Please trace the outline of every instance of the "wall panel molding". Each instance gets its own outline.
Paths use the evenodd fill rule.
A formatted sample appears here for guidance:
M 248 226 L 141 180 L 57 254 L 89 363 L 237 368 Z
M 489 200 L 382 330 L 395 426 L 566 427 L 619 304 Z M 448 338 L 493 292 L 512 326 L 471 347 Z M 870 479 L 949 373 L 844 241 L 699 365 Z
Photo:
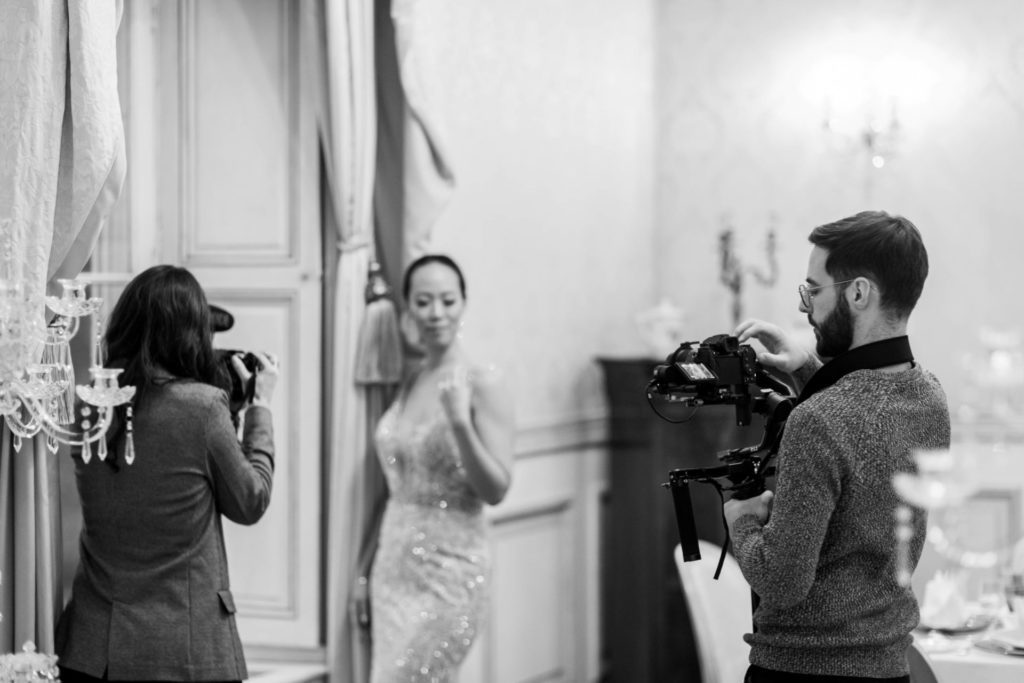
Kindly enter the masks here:
M 574 549 L 578 540 L 574 538 L 574 500 L 567 495 L 508 509 L 493 518 L 492 540 L 496 562 L 496 573 L 492 584 L 494 607 L 492 618 L 483 637 L 483 669 L 489 681 L 569 681 L 575 664 L 576 637 L 574 619 L 578 598 L 574 588 Z M 526 595 L 532 596 L 532 600 L 523 602 Z M 529 651 L 532 657 L 520 656 Z
M 587 415 L 570 415 L 548 422 L 530 424 L 519 427 L 516 433 L 514 450 L 516 459 L 520 459 L 552 454 L 568 453 L 592 446 L 608 444 L 609 418 L 606 411 Z

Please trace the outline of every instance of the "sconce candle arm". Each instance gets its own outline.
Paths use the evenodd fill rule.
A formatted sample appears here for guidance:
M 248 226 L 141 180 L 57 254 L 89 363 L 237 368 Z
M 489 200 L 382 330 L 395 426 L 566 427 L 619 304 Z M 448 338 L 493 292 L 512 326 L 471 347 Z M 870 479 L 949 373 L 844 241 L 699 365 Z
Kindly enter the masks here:
M 748 266 L 747 269 L 761 285 L 772 286 L 776 283 L 778 275 L 778 267 L 776 255 L 776 242 L 775 231 L 770 229 L 767 234 L 765 245 L 765 251 L 767 266 L 767 272 L 756 266 Z

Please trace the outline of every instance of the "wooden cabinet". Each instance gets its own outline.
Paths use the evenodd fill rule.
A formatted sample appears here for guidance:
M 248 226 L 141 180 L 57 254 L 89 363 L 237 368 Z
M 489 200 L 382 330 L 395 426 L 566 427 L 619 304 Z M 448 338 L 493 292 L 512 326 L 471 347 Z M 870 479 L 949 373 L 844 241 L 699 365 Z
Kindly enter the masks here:
M 662 486 L 671 470 L 681 468 L 720 466 L 716 453 L 727 449 L 760 443 L 763 423 L 756 416 L 749 427 L 737 427 L 733 406 L 704 406 L 684 424 L 673 424 L 660 418 L 648 404 L 645 389 L 657 361 L 646 359 L 600 359 L 610 408 L 610 440 L 609 505 L 605 535 L 605 559 L 602 632 L 608 659 L 606 682 L 617 683 L 700 681 L 699 665 L 691 625 L 673 556 L 679 537 L 670 490 Z M 690 488 L 698 537 L 722 545 L 725 535 L 721 501 L 714 486 L 692 482 Z M 693 410 L 676 405 L 666 407 L 676 418 L 688 416 Z M 714 574 L 718 557 L 701 558 L 702 569 Z

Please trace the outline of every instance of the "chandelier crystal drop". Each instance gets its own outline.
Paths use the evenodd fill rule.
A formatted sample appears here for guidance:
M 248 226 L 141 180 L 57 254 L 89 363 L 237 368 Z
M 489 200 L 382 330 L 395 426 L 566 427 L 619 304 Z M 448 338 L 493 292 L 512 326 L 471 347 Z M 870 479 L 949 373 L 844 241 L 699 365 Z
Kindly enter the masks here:
M 119 387 L 117 378 L 122 370 L 102 367 L 101 328 L 98 314 L 103 299 L 86 296 L 86 283 L 73 279 L 58 280 L 62 290 L 59 296 L 29 296 L 17 280 L 0 280 L 0 415 L 14 436 L 13 443 L 16 451 L 20 450 L 22 440 L 44 433 L 48 449 L 55 453 L 60 443 L 80 448 L 84 462 L 90 462 L 95 443 L 98 459 L 105 459 L 107 455 L 105 436 L 111 424 L 115 407 L 129 403 L 135 394 L 134 386 Z M 81 319 L 94 316 L 96 333 L 90 341 L 90 385 L 76 385 L 69 343 L 79 331 Z M 126 452 L 134 454 L 129 405 L 126 429 Z M 47 324 L 45 308 L 54 314 Z

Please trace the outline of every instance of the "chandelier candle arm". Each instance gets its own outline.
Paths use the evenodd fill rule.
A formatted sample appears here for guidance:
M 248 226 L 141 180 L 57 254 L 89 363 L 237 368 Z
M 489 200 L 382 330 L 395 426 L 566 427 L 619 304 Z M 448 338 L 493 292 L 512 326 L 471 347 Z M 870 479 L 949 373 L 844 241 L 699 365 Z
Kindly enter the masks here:
M 4 278 L 0 280 L 0 413 L 11 429 L 16 450 L 20 450 L 21 440 L 44 433 L 48 449 L 55 453 L 59 443 L 82 447 L 82 459 L 87 462 L 91 459 L 91 443 L 98 443 L 99 458 L 107 457 L 105 437 L 111 425 L 115 407 L 127 404 L 126 439 L 131 440 L 131 401 L 135 394 L 135 386 L 119 386 L 117 379 L 122 370 L 103 367 L 102 324 L 98 314 L 102 303 L 102 298 L 86 296 L 86 283 L 72 279 L 57 280 L 62 289 L 60 296 L 27 295 L 17 281 Z M 95 326 L 89 340 L 91 385 L 76 386 L 69 343 L 81 327 L 80 318 L 94 315 Z M 80 421 L 75 425 L 75 397 L 80 400 Z M 134 444 L 125 443 L 126 454 L 131 451 L 128 465 L 134 460 Z M 56 316 L 45 325 L 45 311 L 48 307 Z
M 13 434 L 23 439 L 31 438 L 42 432 L 50 439 L 72 446 L 83 447 L 90 443 L 94 443 L 104 438 L 112 421 L 113 413 L 112 407 L 99 407 L 93 417 L 91 408 L 83 406 L 82 411 L 84 419 L 81 425 L 82 431 L 71 430 L 55 421 L 52 415 L 40 406 L 37 401 L 30 400 L 23 404 L 30 418 L 27 422 L 22 419 L 20 410 L 4 416 Z

